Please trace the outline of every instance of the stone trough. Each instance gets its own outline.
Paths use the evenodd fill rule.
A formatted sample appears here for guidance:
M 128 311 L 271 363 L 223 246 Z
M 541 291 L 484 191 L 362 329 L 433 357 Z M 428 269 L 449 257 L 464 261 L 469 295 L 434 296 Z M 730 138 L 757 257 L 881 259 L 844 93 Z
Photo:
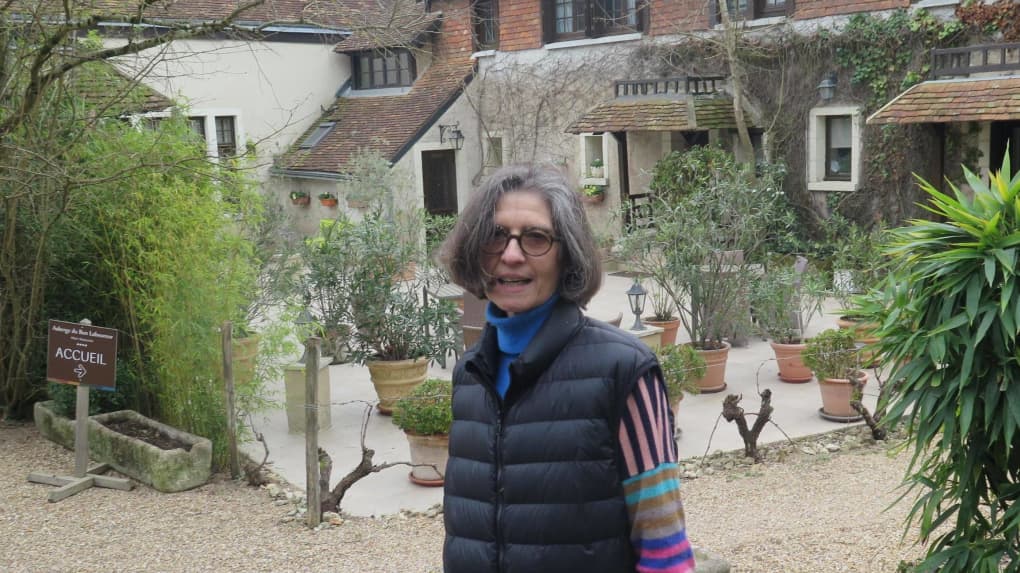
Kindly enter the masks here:
M 194 488 L 207 482 L 211 474 L 212 445 L 210 440 L 171 427 L 130 410 L 123 410 L 89 417 L 88 425 L 89 457 L 98 462 L 108 464 L 117 471 L 162 492 L 176 492 Z M 53 409 L 53 401 L 35 403 L 34 414 L 35 424 L 44 437 L 69 449 L 74 448 L 74 420 L 58 415 Z M 159 432 L 165 436 L 189 446 L 187 450 L 180 448 L 165 450 L 133 437 L 112 430 L 103 425 L 117 422 L 131 422 Z

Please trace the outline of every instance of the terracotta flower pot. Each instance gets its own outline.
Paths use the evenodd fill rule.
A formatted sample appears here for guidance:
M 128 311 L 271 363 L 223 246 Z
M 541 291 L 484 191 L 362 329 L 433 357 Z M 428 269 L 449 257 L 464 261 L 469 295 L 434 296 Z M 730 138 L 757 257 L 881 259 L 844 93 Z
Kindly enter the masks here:
M 310 196 L 304 195 L 306 196 L 295 196 L 297 197 L 292 196 L 291 199 L 292 204 L 300 206 L 305 206 L 310 204 Z
M 676 339 L 680 323 L 680 319 L 675 319 L 664 321 L 660 321 L 649 318 L 642 318 L 643 322 L 649 325 L 662 328 L 663 332 L 661 336 L 661 342 L 662 346 L 670 346 L 676 344 Z
M 862 417 L 850 404 L 852 398 L 853 386 L 849 379 L 835 379 L 826 378 L 818 380 L 822 399 L 822 407 L 819 412 L 821 416 L 827 420 L 846 423 L 859 421 Z M 867 373 L 859 372 L 859 378 L 866 384 L 867 378 Z
M 802 354 L 807 345 L 803 343 L 786 344 L 769 341 L 777 360 L 780 380 L 790 383 L 802 383 L 809 382 L 813 377 L 813 372 L 803 363 Z
M 334 197 L 328 198 L 320 198 L 319 201 L 322 206 L 331 207 L 336 207 L 338 204 L 338 199 Z
M 583 203 L 588 204 L 594 205 L 603 203 L 605 198 L 604 192 L 603 194 L 593 195 L 589 195 L 581 194 L 581 199 Z
M 720 392 L 726 389 L 725 375 L 726 363 L 731 345 L 726 342 L 722 342 L 723 347 L 718 349 L 706 349 L 695 348 L 705 361 L 706 365 L 706 375 L 696 381 L 701 393 L 713 393 Z
M 413 467 L 409 475 L 409 480 L 416 485 L 434 487 L 443 485 L 446 465 L 448 460 L 449 435 L 420 435 L 405 431 L 409 443 L 411 464 L 432 464 L 435 468 L 424 465 L 420 467 Z
M 397 400 L 409 394 L 418 385 L 426 380 L 428 360 L 424 358 L 393 361 L 368 361 L 367 365 L 369 369 L 371 380 L 375 388 L 379 401 L 377 408 L 382 415 L 391 415 L 393 407 Z
M 855 341 L 865 346 L 869 346 L 880 341 L 877 337 L 870 336 L 870 332 L 878 326 L 875 324 L 856 320 L 848 316 L 840 316 L 836 322 L 839 329 L 852 329 L 855 333 Z M 860 353 L 861 366 L 869 368 L 873 368 L 880 365 L 878 358 L 875 352 L 870 350 L 865 350 Z

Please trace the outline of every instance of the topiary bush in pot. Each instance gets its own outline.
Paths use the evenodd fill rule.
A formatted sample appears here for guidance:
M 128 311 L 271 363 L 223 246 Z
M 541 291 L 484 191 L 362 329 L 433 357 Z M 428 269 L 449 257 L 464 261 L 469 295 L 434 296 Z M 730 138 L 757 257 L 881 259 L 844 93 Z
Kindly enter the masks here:
M 408 395 L 398 400 L 393 408 L 393 422 L 404 431 L 409 443 L 411 459 L 413 466 L 409 478 L 414 484 L 428 486 L 437 486 L 442 484 L 448 455 L 448 435 L 452 421 L 452 381 L 430 378 L 418 386 Z

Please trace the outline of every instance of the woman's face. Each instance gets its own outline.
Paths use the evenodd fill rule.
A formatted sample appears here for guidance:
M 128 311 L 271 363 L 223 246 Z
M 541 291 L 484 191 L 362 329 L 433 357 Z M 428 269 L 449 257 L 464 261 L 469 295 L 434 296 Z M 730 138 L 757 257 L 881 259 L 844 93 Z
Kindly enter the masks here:
M 525 254 L 519 240 L 510 240 L 502 254 L 482 254 L 482 265 L 488 276 L 486 287 L 486 297 L 498 307 L 511 315 L 527 311 L 544 303 L 556 290 L 559 280 L 559 242 L 553 242 L 550 251 L 538 256 Z M 549 207 L 539 193 L 531 190 L 517 190 L 502 195 L 496 207 L 494 223 L 508 234 L 516 236 L 529 231 L 542 231 L 552 237 L 556 237 Z

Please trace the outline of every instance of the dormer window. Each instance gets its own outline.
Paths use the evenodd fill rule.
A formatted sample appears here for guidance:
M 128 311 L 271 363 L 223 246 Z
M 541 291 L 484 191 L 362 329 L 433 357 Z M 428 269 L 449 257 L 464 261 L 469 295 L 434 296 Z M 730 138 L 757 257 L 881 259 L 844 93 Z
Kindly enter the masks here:
M 355 89 L 369 89 L 411 86 L 415 78 L 415 65 L 414 58 L 407 49 L 389 49 L 355 53 L 353 58 L 354 66 L 354 79 Z

